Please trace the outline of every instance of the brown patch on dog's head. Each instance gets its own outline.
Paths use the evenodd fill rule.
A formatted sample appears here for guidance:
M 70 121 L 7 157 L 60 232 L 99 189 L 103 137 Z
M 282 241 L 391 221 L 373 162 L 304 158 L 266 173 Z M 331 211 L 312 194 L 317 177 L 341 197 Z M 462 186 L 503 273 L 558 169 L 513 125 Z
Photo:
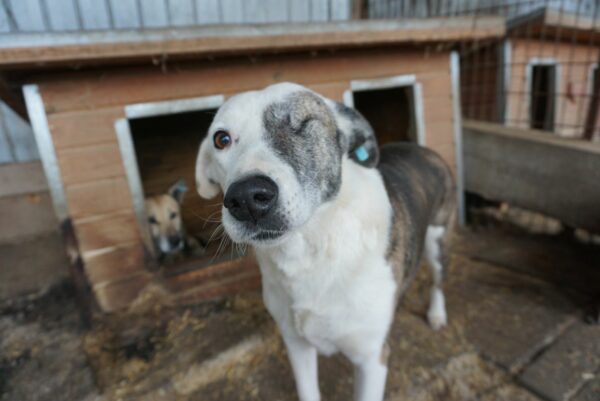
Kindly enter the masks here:
M 167 193 L 146 198 L 145 203 L 146 211 L 152 237 L 156 247 L 161 253 L 166 254 L 177 253 L 183 249 L 185 241 L 185 231 L 181 216 L 181 204 L 185 193 L 187 189 L 183 180 L 179 180 L 169 189 Z

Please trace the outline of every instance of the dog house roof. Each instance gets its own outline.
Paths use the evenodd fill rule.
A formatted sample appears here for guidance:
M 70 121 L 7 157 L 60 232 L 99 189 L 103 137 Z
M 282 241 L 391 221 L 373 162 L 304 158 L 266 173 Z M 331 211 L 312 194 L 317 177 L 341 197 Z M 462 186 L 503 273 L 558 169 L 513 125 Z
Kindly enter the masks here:
M 408 20 L 364 20 L 322 23 L 246 25 L 217 25 L 183 29 L 161 29 L 141 31 L 120 31 L 80 33 L 22 34 L 11 35 L 11 41 L 0 45 L 0 69 L 31 68 L 43 68 L 61 66 L 79 66 L 87 64 L 107 64 L 152 61 L 159 62 L 164 59 L 218 56 L 219 55 L 271 53 L 328 48 L 339 48 L 444 42 L 482 39 L 502 36 L 505 31 L 504 19 L 497 17 L 458 17 Z
M 555 38 L 570 41 L 574 39 L 578 42 L 595 46 L 600 43 L 600 17 L 596 16 L 592 17 L 586 15 L 570 13 L 561 10 L 557 10 L 547 7 L 543 7 L 529 13 L 518 16 L 512 19 L 507 22 L 507 31 L 512 36 L 525 36 L 530 37 L 542 33 L 548 38 Z

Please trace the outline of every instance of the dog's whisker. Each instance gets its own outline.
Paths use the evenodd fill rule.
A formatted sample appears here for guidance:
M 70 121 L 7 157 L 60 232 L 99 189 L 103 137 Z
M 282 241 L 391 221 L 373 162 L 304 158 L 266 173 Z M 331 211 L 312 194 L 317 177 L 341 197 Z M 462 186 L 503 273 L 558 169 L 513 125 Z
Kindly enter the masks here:
M 221 224 L 219 224 L 213 231 L 207 242 L 207 244 L 216 239 L 218 239 L 222 237 L 224 232 L 224 226 Z M 217 236 L 218 234 L 218 237 L 214 237 Z

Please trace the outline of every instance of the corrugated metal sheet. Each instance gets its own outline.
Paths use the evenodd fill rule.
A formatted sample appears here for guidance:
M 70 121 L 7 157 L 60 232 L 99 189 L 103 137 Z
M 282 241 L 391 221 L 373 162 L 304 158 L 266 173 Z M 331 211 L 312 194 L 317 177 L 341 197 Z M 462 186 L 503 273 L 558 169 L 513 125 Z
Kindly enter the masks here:
M 25 162 L 39 159 L 39 157 L 33 133 L 30 125 L 14 112 L 4 103 L 0 101 L 0 163 Z
M 158 28 L 188 26 L 207 24 L 293 22 L 340 20 L 351 19 L 352 0 L 1 0 L 0 5 L 0 33 L 23 32 L 51 32 L 143 28 Z

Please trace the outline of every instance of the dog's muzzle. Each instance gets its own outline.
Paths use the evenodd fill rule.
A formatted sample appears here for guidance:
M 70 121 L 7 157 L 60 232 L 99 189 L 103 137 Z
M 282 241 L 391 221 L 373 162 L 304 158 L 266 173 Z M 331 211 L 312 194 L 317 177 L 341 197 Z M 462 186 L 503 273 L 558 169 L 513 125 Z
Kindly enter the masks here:
M 251 222 L 257 224 L 269 216 L 275 207 L 278 197 L 278 187 L 276 183 L 268 177 L 261 175 L 256 175 L 239 180 L 230 185 L 225 195 L 224 201 L 224 205 L 235 219 L 241 222 Z

